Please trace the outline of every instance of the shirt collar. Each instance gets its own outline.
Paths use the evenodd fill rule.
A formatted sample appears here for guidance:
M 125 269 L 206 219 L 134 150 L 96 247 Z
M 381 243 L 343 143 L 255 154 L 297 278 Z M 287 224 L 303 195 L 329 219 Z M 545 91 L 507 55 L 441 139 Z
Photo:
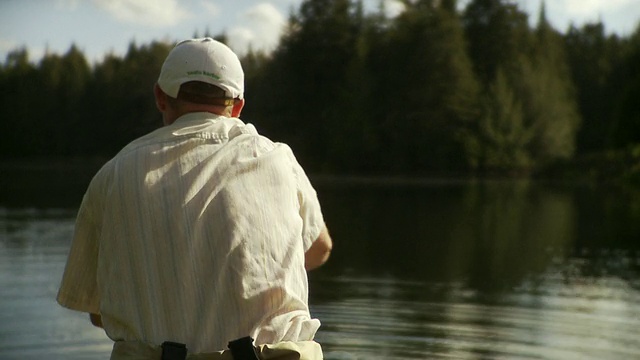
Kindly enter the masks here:
M 181 116 L 174 121 L 174 123 L 179 123 L 184 124 L 192 122 L 214 122 L 227 117 L 220 115 L 216 114 L 207 112 L 191 112 L 193 113 L 188 113 Z

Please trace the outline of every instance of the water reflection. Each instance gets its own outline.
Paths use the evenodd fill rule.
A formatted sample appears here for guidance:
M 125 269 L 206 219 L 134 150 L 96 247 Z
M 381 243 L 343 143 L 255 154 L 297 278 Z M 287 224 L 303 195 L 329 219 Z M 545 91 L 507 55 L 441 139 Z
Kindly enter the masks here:
M 428 358 L 617 359 L 640 358 L 640 346 L 636 340 L 640 335 L 639 238 L 638 219 L 638 213 L 633 211 L 637 199 L 583 189 L 543 186 L 526 181 L 516 182 L 495 181 L 479 183 L 434 183 L 395 188 L 374 184 L 367 186 L 327 185 L 321 196 L 334 212 L 329 213 L 328 220 L 336 239 L 336 251 L 328 268 L 312 275 L 314 310 L 323 321 L 320 337 L 330 356 L 341 358 L 347 352 L 373 358 Z
M 433 281 L 465 281 L 473 287 L 485 291 L 513 286 L 529 275 L 546 269 L 555 256 L 561 256 L 571 249 L 575 238 L 576 218 L 575 208 L 571 194 L 544 190 L 523 181 L 464 185 L 443 183 L 439 185 L 404 188 L 372 187 L 338 187 L 321 193 L 324 203 L 333 211 L 328 213 L 327 220 L 338 240 L 337 247 L 345 250 L 336 253 L 335 263 L 344 264 L 340 271 L 359 271 L 369 274 L 391 274 L 397 277 Z
M 107 359 L 112 345 L 103 332 L 90 326 L 86 315 L 66 310 L 57 305 L 55 297 L 64 266 L 72 232 L 75 211 L 58 209 L 39 209 L 35 208 L 17 209 L 0 208 L 0 287 L 2 291 L 0 297 L 0 359 Z
M 329 296 L 323 301 L 316 301 L 312 310 L 324 322 L 318 337 L 327 353 L 327 358 L 340 358 L 347 354 L 357 354 L 358 358 L 428 359 L 443 358 L 470 359 L 628 359 L 640 357 L 640 348 L 636 340 L 640 334 L 640 322 L 638 304 L 640 294 L 623 281 L 604 279 L 587 284 L 554 283 L 552 278 L 544 287 L 545 291 L 532 291 L 525 285 L 490 302 L 478 293 L 462 286 L 434 284 L 408 283 L 378 279 L 345 278 L 341 279 L 327 279 L 315 282 L 315 286 L 338 291 L 345 287 L 350 289 L 347 296 Z
M 312 312 L 324 323 L 318 335 L 329 359 L 371 358 L 376 359 L 508 359 L 640 359 L 640 243 L 640 200 L 627 194 L 569 187 L 551 187 L 529 182 L 495 182 L 468 183 L 434 182 L 395 186 L 377 183 L 319 182 L 319 193 L 336 243 L 334 253 L 327 266 L 310 274 Z M 42 208 L 0 208 L 0 359 L 71 359 L 108 358 L 112 342 L 98 329 L 91 327 L 86 316 L 60 308 L 54 301 L 73 227 L 74 209 L 54 209 L 48 204 Z

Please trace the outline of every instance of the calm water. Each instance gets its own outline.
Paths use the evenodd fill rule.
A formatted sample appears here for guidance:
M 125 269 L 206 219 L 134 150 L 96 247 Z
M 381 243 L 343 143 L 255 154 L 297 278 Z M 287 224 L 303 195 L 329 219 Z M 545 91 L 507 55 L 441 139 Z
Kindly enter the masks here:
M 310 274 L 312 313 L 324 323 L 317 337 L 330 359 L 640 359 L 640 195 L 609 190 L 543 185 L 524 181 L 466 182 L 433 181 L 398 185 L 355 181 L 337 183 L 317 180 L 319 192 L 335 243 L 333 258 L 325 267 Z M 112 345 L 101 330 L 90 326 L 86 315 L 59 308 L 54 300 L 68 250 L 79 193 L 69 194 L 42 190 L 26 200 L 4 191 L 0 203 L 0 359 L 107 359 Z

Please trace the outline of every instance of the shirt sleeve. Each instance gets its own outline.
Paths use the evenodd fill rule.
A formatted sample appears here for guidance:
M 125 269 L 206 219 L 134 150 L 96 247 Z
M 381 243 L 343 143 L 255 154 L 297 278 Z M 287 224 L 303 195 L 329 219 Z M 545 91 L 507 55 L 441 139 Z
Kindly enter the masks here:
M 91 313 L 100 313 L 99 293 L 97 283 L 97 271 L 100 227 L 99 204 L 96 200 L 96 177 L 91 183 L 84 197 L 77 216 L 74 233 L 70 250 L 57 297 L 58 303 L 64 307 L 74 310 Z
M 300 215 L 303 221 L 303 229 L 302 234 L 304 250 L 305 252 L 310 248 L 313 243 L 319 236 L 325 225 L 323 216 L 317 193 L 311 184 L 306 174 L 298 162 L 294 160 L 294 171 L 296 175 L 298 188 L 298 199 L 300 207 Z

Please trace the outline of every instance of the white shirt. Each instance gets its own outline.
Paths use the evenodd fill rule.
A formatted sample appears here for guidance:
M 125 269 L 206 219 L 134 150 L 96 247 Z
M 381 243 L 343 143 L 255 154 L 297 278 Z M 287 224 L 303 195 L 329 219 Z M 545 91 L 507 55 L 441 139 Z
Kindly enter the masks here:
M 256 344 L 312 340 L 321 322 L 310 318 L 308 306 L 308 284 L 303 255 L 322 231 L 324 223 L 316 193 L 289 147 L 258 135 L 252 125 L 246 125 L 239 120 L 206 113 L 192 113 L 129 144 L 97 173 L 85 194 L 77 219 L 73 242 L 57 299 L 61 305 L 75 310 L 101 314 L 106 333 L 113 340 L 136 340 L 158 345 L 165 341 L 184 342 L 191 353 L 225 350 L 229 341 L 248 335 L 256 339 Z

